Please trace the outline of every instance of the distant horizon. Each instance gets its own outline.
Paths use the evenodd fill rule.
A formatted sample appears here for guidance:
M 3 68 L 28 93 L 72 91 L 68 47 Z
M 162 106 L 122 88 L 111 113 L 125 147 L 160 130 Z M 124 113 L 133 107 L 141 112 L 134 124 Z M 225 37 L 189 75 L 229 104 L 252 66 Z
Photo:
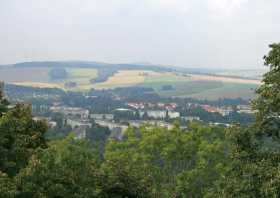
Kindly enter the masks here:
M 234 67 L 228 68 L 219 66 L 215 67 L 199 66 L 189 66 L 175 65 L 171 65 L 159 64 L 145 61 L 129 62 L 111 62 L 95 60 L 80 60 L 76 59 L 54 60 L 49 60 L 43 59 L 41 60 L 35 60 L 21 61 L 17 61 L 13 63 L 4 64 L 0 64 L 0 68 L 2 66 L 10 66 L 23 63 L 28 63 L 41 62 L 39 63 L 46 62 L 90 62 L 94 63 L 92 62 L 103 64 L 120 65 L 124 64 L 133 65 L 146 65 L 166 67 L 180 68 L 185 69 L 183 68 L 190 69 L 200 69 L 219 70 L 231 71 L 244 70 L 242 71 L 250 70 L 254 70 L 258 71 L 265 70 L 269 69 L 264 65 L 263 66 L 259 68 L 251 67 Z

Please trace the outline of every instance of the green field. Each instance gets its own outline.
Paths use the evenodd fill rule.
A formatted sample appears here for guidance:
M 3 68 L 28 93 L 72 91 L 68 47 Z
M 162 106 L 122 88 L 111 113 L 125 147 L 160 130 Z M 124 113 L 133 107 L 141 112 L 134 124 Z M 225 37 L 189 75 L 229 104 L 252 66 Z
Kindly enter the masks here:
M 139 86 L 150 87 L 154 89 L 160 96 L 167 97 L 190 97 L 200 99 L 216 100 L 220 98 L 238 98 L 249 99 L 254 98 L 255 94 L 254 92 L 258 85 L 241 83 L 232 83 L 217 81 L 201 81 L 191 80 L 190 78 L 179 76 L 174 76 L 162 77 L 147 77 L 143 83 L 139 84 Z M 163 86 L 172 85 L 172 90 L 163 90 Z
M 67 68 L 68 76 L 68 78 L 60 82 L 63 85 L 68 82 L 73 82 L 77 83 L 77 87 L 70 89 L 72 90 L 79 91 L 88 90 L 92 88 L 92 84 L 90 81 L 91 79 L 95 79 L 98 75 L 98 71 L 96 69 L 84 68 Z
M 193 81 L 164 81 L 160 82 L 146 82 L 140 85 L 140 86 L 149 87 L 153 88 L 160 96 L 169 97 L 183 97 L 191 95 L 191 94 L 200 93 L 204 91 L 219 88 L 223 86 L 223 83 L 219 82 Z M 167 86 L 165 85 L 170 85 L 172 86 L 172 90 L 163 90 L 163 86 Z
M 220 87 L 215 89 L 207 90 L 203 91 L 199 93 L 191 94 L 190 97 L 201 99 L 215 100 L 221 98 L 236 98 L 251 99 L 255 97 L 255 89 L 259 86 L 257 85 L 248 84 L 230 83 L 223 83 L 223 86 Z

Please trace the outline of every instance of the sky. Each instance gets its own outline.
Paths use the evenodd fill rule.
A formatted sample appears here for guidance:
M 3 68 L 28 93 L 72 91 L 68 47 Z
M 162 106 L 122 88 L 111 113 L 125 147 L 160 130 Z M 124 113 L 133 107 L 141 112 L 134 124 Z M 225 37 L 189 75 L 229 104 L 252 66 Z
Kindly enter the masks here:
M 262 56 L 268 52 L 268 45 L 275 42 L 280 42 L 280 0 L 274 0 L 0 0 L 0 64 L 8 64 L 26 61 L 65 60 L 84 60 L 114 63 L 148 63 L 189 67 L 221 68 L 228 69 L 259 69 L 263 67 Z

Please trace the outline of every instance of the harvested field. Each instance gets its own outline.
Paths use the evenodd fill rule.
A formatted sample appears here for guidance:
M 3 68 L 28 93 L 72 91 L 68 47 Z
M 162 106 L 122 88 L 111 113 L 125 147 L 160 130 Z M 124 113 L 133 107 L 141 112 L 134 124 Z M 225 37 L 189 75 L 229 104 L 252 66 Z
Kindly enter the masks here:
M 218 81 L 227 83 L 231 83 L 248 84 L 253 84 L 257 85 L 261 84 L 261 81 L 259 80 L 248 79 L 242 78 L 238 78 L 222 76 L 202 75 L 192 75 L 194 74 L 190 75 L 192 80 L 205 81 Z
M 36 87 L 41 88 L 63 88 L 63 86 L 58 85 L 60 84 L 49 83 L 31 82 L 13 82 L 15 83 L 10 83 L 12 84 L 22 86 Z
M 138 84 L 142 83 L 145 81 L 146 77 L 156 77 L 161 75 L 161 73 L 151 71 L 137 70 L 121 70 L 113 76 L 109 78 L 106 82 L 100 83 L 95 84 L 94 87 L 98 89 L 102 89 L 119 87 L 123 87 L 134 86 Z

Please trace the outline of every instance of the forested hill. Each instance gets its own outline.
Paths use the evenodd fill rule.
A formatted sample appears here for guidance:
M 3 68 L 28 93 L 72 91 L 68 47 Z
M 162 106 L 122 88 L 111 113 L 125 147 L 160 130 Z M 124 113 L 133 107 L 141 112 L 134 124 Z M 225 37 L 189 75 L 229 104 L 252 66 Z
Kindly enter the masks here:
M 94 68 L 98 69 L 100 68 L 105 69 L 103 68 L 118 70 L 130 70 L 134 69 L 141 70 L 147 70 L 160 71 L 167 72 L 174 71 L 175 69 L 171 67 L 167 67 L 158 65 L 135 64 L 112 64 L 100 62 L 88 61 L 34 61 L 30 62 L 27 62 L 17 63 L 10 66 L 19 67 L 38 67 L 36 68 L 45 67 L 55 67 L 55 68 L 59 67 L 63 67 L 84 68 Z
M 148 70 L 160 72 L 176 72 L 183 73 L 204 74 L 215 74 L 223 72 L 226 72 L 227 70 L 198 67 L 191 66 L 187 67 L 181 67 L 169 65 L 144 64 L 138 63 L 134 63 L 128 64 L 130 63 L 122 64 L 112 64 L 103 62 L 89 61 L 32 61 L 30 62 L 21 62 L 13 64 L 7 65 L 0 65 L 0 68 L 6 66 L 21 68 L 40 68 L 44 67 L 53 68 L 65 67 L 70 68 L 90 68 L 101 69 L 124 70 Z

